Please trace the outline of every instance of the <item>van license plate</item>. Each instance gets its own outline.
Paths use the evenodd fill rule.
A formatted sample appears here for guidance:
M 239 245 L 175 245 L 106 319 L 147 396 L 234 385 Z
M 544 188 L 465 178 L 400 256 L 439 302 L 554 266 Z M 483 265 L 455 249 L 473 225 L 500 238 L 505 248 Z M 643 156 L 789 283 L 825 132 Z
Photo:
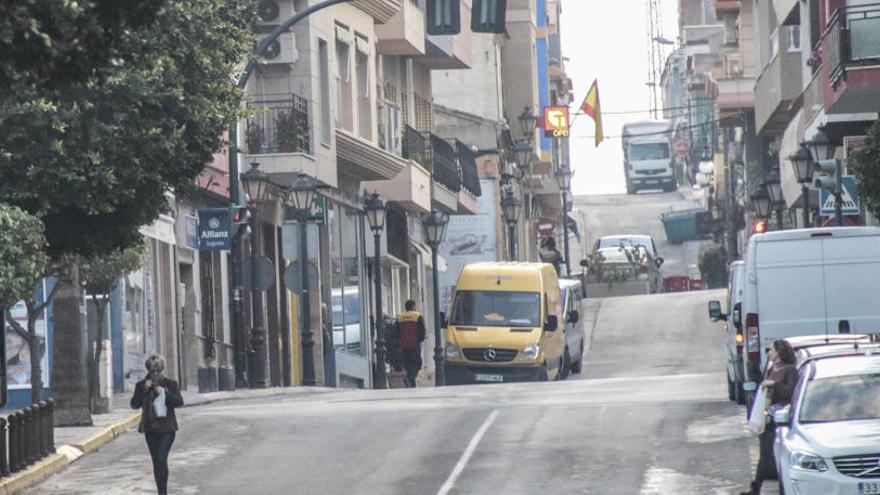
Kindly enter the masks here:
M 657 180 L 647 180 L 646 183 L 649 184 L 658 184 L 659 181 Z
M 497 374 L 475 374 L 475 381 L 480 382 L 503 382 L 503 375 Z M 869 492 L 872 493 L 874 492 Z
M 880 494 L 880 482 L 865 482 L 863 483 L 859 483 L 859 495 L 871 495 Z

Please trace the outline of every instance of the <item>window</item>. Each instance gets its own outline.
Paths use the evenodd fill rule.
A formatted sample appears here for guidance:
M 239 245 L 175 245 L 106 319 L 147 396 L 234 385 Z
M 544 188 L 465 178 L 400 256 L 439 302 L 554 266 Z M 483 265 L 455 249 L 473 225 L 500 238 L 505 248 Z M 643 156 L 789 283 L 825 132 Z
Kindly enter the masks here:
M 369 55 L 361 50 L 361 42 L 367 43 L 362 38 L 358 38 L 358 48 L 355 59 L 355 68 L 357 79 L 357 96 L 358 118 L 358 135 L 363 138 L 368 140 L 372 140 L 372 112 L 370 104 L 371 89 L 370 64 L 370 60 Z
M 362 252 L 358 249 L 363 239 L 363 229 L 360 220 L 362 215 L 356 210 L 340 206 L 335 206 L 330 209 L 329 231 L 331 274 L 331 298 L 330 317 L 333 329 L 334 346 L 355 353 L 366 353 L 363 322 L 366 301 L 360 295 L 369 293 L 363 290 L 367 287 L 360 282 L 366 278 L 361 276 Z
M 320 104 L 321 106 L 321 135 L 323 143 L 329 145 L 331 141 L 331 129 L 330 86 L 329 59 L 328 45 L 326 40 L 319 39 L 319 71 L 321 98 Z
M 336 53 L 337 69 L 336 75 L 337 87 L 337 126 L 349 131 L 354 131 L 352 95 L 351 66 L 351 35 L 347 28 L 337 25 Z
M 456 291 L 451 321 L 452 325 L 459 325 L 517 327 L 537 327 L 541 325 L 540 293 L 499 291 Z
M 793 26 L 786 26 L 787 36 L 787 51 L 792 52 L 801 52 L 801 34 L 799 25 L 795 25 Z
M 768 60 L 772 60 L 778 54 L 779 50 L 779 29 L 776 29 L 770 36 L 768 42 L 769 42 L 768 51 Z
M 665 143 L 647 143 L 645 144 L 635 144 L 630 146 L 630 161 L 655 160 L 669 159 L 669 146 Z

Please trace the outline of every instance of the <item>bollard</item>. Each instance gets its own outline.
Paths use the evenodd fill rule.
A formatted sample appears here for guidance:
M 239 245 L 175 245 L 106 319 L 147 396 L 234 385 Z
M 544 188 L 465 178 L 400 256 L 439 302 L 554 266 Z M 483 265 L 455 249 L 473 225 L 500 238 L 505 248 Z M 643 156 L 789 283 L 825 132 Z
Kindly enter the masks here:
M 19 454 L 18 447 L 19 443 L 18 441 L 20 433 L 19 430 L 18 412 L 14 412 L 8 416 L 9 446 L 9 462 L 10 472 L 15 472 L 19 470 Z
M 23 423 L 24 441 L 23 456 L 22 454 L 23 467 L 30 465 L 33 461 L 34 442 L 33 439 L 33 413 L 34 411 L 32 407 L 28 406 L 23 409 Z
M 49 426 L 48 409 L 47 401 L 42 401 L 39 403 L 40 417 L 40 421 L 39 425 L 40 433 L 40 458 L 49 456 L 48 445 L 48 430 Z
M 26 458 L 26 429 L 25 416 L 22 410 L 15 413 L 18 427 L 18 432 L 16 444 L 17 444 L 17 470 L 23 470 L 27 465 Z
M 4 477 L 9 475 L 9 468 L 7 454 L 7 433 L 6 426 L 7 422 L 5 418 L 0 417 L 0 477 Z
M 54 400 L 50 398 L 51 399 L 46 400 L 48 413 L 48 439 L 47 443 L 48 447 L 48 452 L 51 454 L 56 452 L 54 438 Z

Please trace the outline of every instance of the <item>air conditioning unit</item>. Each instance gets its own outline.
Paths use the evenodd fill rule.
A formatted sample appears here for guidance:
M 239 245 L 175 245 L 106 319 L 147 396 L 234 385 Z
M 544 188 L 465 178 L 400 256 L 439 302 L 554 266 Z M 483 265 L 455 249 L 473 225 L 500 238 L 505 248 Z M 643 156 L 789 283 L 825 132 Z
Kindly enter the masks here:
M 277 25 L 293 16 L 294 11 L 291 0 L 262 0 L 258 3 L 257 12 L 257 25 Z
M 288 65 L 296 63 L 298 59 L 298 52 L 296 48 L 296 42 L 295 33 L 282 33 L 276 40 L 271 43 L 263 55 L 264 65 L 286 64 Z

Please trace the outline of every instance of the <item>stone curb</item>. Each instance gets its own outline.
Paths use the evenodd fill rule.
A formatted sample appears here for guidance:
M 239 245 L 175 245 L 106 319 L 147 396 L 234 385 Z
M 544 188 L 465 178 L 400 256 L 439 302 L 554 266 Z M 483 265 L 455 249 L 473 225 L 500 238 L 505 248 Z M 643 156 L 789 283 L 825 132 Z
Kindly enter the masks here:
M 98 449 L 139 424 L 142 415 L 138 411 L 125 419 L 109 425 L 99 432 L 81 441 L 57 447 L 58 453 L 50 455 L 25 469 L 0 480 L 0 495 L 13 495 L 23 490 L 31 487 L 53 475 L 62 471 L 72 463 L 84 455 Z M 184 407 L 200 406 L 216 402 L 239 399 L 250 399 L 282 396 L 311 395 L 317 393 L 325 393 L 337 390 L 332 388 L 312 387 L 306 389 L 298 387 L 283 389 L 267 389 L 251 392 L 246 395 L 237 395 L 233 392 L 222 392 L 212 393 L 210 397 L 201 396 L 186 403 Z

